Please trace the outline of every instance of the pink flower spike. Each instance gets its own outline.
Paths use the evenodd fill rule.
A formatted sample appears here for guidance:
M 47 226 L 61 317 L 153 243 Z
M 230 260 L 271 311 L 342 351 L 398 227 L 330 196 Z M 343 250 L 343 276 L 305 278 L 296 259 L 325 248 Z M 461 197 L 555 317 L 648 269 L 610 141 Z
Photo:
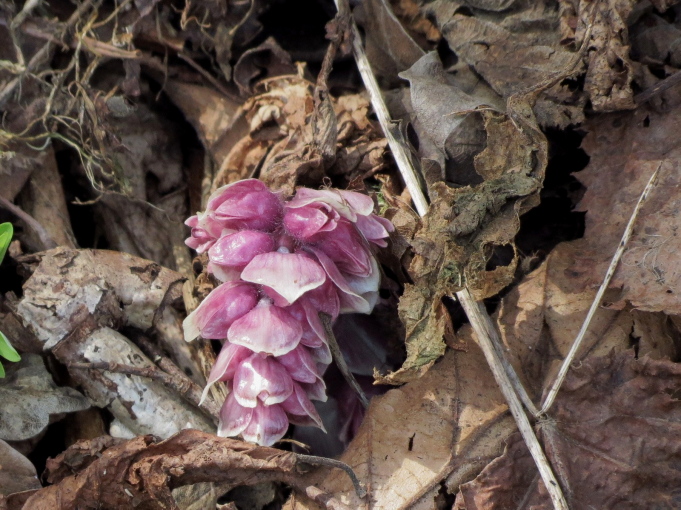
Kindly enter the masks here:
M 218 437 L 232 437 L 241 433 L 250 423 L 253 416 L 253 409 L 244 407 L 238 404 L 232 392 L 230 393 L 224 403 L 221 409 L 219 423 L 217 433 Z
M 262 352 L 271 354 L 275 356 L 280 356 L 292 350 L 299 344 L 302 334 L 302 325 L 284 309 L 276 306 L 263 299 L 255 308 L 234 322 L 229 329 L 227 337 L 231 343 L 241 345 L 250 349 L 255 352 Z
M 328 205 L 323 203 L 315 203 L 299 208 L 286 208 L 283 220 L 284 226 L 289 233 L 296 238 L 304 241 L 321 232 L 329 232 L 335 229 L 340 217 L 337 211 L 336 211 Z
M 281 403 L 293 393 L 293 382 L 286 368 L 272 357 L 260 354 L 253 354 L 241 363 L 234 376 L 234 394 L 238 403 L 245 407 L 255 408 L 260 400 L 265 406 Z
M 253 411 L 252 417 L 247 427 L 241 432 L 245 440 L 264 446 L 270 446 L 277 442 L 286 434 L 289 425 L 289 421 L 284 410 L 281 405 L 276 405 L 266 406 L 259 404 Z
M 208 378 L 206 386 L 203 391 L 200 402 L 204 401 L 211 387 L 218 381 L 228 381 L 232 380 L 237 369 L 242 362 L 253 354 L 251 350 L 244 347 L 229 343 L 225 343 L 222 348 L 212 368 Z
M 231 282 L 222 284 L 213 290 L 189 316 L 184 320 L 183 325 L 185 340 L 190 341 L 199 336 L 209 339 L 223 339 L 227 337 L 228 330 L 234 321 L 242 317 L 257 304 L 257 292 L 254 286 L 243 282 Z
M 244 179 L 221 187 L 214 191 L 210 196 L 208 200 L 206 210 L 214 210 L 227 201 L 235 199 L 247 194 L 269 191 L 268 187 L 261 181 L 257 179 Z
M 321 419 L 316 409 L 303 389 L 298 384 L 294 383 L 294 390 L 292 394 L 286 401 L 281 404 L 282 408 L 286 411 L 289 416 L 289 420 L 296 425 L 311 426 L 317 426 L 326 432 Z
M 322 285 L 326 279 L 326 274 L 322 267 L 310 257 L 302 253 L 289 253 L 271 252 L 255 256 L 242 272 L 241 278 L 246 281 L 266 286 L 271 288 L 290 303 L 292 303 L 305 293 Z
M 220 268 L 241 270 L 257 255 L 274 250 L 274 241 L 271 236 L 264 232 L 248 230 L 241 231 L 229 234 L 218 239 L 208 251 L 210 263 L 215 273 L 216 265 Z
M 315 362 L 305 346 L 299 345 L 297 348 L 284 355 L 277 357 L 277 362 L 284 366 L 293 380 L 306 383 L 313 383 L 322 376 L 318 372 Z

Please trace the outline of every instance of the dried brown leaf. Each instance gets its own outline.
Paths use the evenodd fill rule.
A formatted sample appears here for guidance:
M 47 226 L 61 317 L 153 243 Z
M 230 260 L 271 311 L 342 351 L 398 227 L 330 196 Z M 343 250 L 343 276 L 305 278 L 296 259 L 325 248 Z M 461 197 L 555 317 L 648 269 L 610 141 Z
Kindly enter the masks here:
M 528 129 L 520 130 L 512 120 L 505 116 L 490 112 L 484 112 L 488 137 L 487 148 L 475 158 L 477 173 L 487 178 L 481 184 L 456 188 L 451 188 L 441 182 L 431 186 L 431 206 L 412 242 L 414 257 L 408 270 L 414 284 L 406 286 L 399 310 L 407 332 L 406 342 L 408 357 L 401 369 L 380 380 L 389 383 L 402 383 L 421 375 L 444 350 L 443 332 L 444 326 L 441 299 L 466 286 L 480 299 L 496 294 L 512 281 L 517 261 L 517 255 L 506 265 L 490 271 L 486 270 L 487 259 L 495 246 L 511 245 L 519 227 L 519 215 L 536 204 L 536 195 L 541 187 L 545 165 L 534 155 L 545 153 L 546 142 L 541 133 Z
M 37 436 L 49 425 L 51 419 L 55 419 L 64 413 L 79 411 L 90 408 L 90 402 L 79 392 L 69 387 L 58 387 L 47 370 L 41 357 L 34 354 L 24 354 L 22 360 L 12 367 L 12 371 L 5 380 L 0 378 L 0 438 L 9 441 L 21 441 Z M 0 483 L 0 491 L 4 487 Z M 4 472 L 0 468 L 0 475 Z
M 367 57 L 375 74 L 387 84 L 396 82 L 398 73 L 409 68 L 424 55 L 424 52 L 405 30 L 400 22 L 393 12 L 389 2 L 385 0 L 369 0 L 360 4 L 353 12 L 358 24 L 363 28 L 366 34 L 365 46 Z
M 341 459 L 355 469 L 359 477 L 368 484 L 369 494 L 364 502 L 355 496 L 350 485 L 341 477 L 331 474 L 322 480 L 314 479 L 317 485 L 334 494 L 350 507 L 395 510 L 410 508 L 422 497 L 432 505 L 433 498 L 432 489 L 437 489 L 441 480 L 449 475 L 463 482 L 469 480 L 503 448 L 503 441 L 515 428 L 502 396 L 493 379 L 480 350 L 474 343 L 469 343 L 467 351 L 448 351 L 440 362 L 419 379 L 373 399 L 367 414 L 357 435 Z M 309 501 L 296 497 L 287 507 L 292 510 L 305 510 L 316 508 Z
M 0 496 L 6 496 L 18 492 L 41 488 L 41 484 L 38 479 L 36 470 L 34 466 L 26 457 L 10 446 L 4 441 L 0 440 Z
M 143 436 L 121 443 L 104 439 L 79 442 L 51 461 L 48 467 L 48 478 L 55 484 L 34 494 L 27 502 L 24 508 L 34 510 L 68 510 L 93 506 L 104 510 L 136 507 L 151 510 L 174 510 L 178 508 L 171 494 L 171 489 L 208 481 L 224 484 L 226 490 L 241 485 L 250 485 L 274 481 L 286 482 L 305 492 L 307 486 L 299 480 L 304 461 L 293 453 L 254 445 L 233 439 L 221 438 L 194 430 L 185 430 L 166 440 L 158 443 L 152 436 Z M 333 509 L 334 498 L 313 488 L 310 493 L 327 502 Z
M 642 109 L 630 113 L 600 117 L 587 124 L 588 134 L 583 143 L 583 147 L 591 158 L 588 167 L 577 175 L 588 189 L 578 205 L 579 209 L 588 211 L 584 238 L 578 242 L 580 249 L 575 250 L 575 259 L 568 269 L 573 275 L 576 284 L 586 289 L 599 283 L 616 248 L 638 197 L 655 169 L 660 167 L 657 183 L 641 210 L 622 260 L 610 285 L 610 289 L 620 289 L 619 294 L 609 297 L 609 306 L 619 308 L 630 306 L 646 311 L 660 311 L 674 315 L 681 314 L 681 302 L 678 298 L 681 288 L 681 266 L 677 255 L 681 249 L 681 241 L 678 234 L 678 210 L 680 175 L 678 169 L 681 157 L 675 134 L 679 130 L 678 106 L 672 112 L 660 114 Z
M 679 505 L 678 487 L 681 480 L 677 467 L 680 461 L 678 438 L 681 431 L 681 407 L 675 396 L 681 388 L 681 366 L 666 360 L 635 359 L 630 351 L 587 360 L 570 372 L 552 410 L 552 420 L 539 425 L 548 454 L 557 470 L 571 508 L 577 510 L 597 508 L 608 509 L 674 508 Z M 490 464 L 473 482 L 463 485 L 455 506 L 456 510 L 487 510 L 515 508 L 553 509 L 524 443 L 517 436 L 510 440 L 504 455 Z

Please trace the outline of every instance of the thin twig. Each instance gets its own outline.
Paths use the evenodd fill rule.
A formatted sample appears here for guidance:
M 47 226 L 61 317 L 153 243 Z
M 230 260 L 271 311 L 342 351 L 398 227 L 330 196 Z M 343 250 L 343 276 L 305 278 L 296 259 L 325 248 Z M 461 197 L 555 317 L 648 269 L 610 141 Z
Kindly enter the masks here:
M 332 329 L 331 318 L 329 315 L 322 312 L 318 314 L 324 326 L 327 341 L 334 361 L 345 379 L 351 387 L 356 393 L 361 403 L 365 409 L 369 407 L 369 401 L 358 383 L 349 369 L 338 344 Z
M 559 510 L 567 510 L 568 506 L 557 480 L 524 411 L 518 395 L 524 395 L 525 405 L 533 405 L 513 369 L 509 364 L 503 365 L 489 333 L 496 329 L 489 316 L 475 301 L 468 289 L 455 293 L 469 317 L 474 316 L 471 323 L 495 378 L 502 391 L 520 431 L 537 466 L 555 508 Z M 428 203 L 420 184 L 420 180 L 407 151 L 407 145 L 402 136 L 400 131 L 395 129 L 361 43 L 359 33 L 355 23 L 351 21 L 353 52 L 365 86 L 369 92 L 372 104 L 397 164 L 419 215 L 424 216 L 428 209 Z M 347 9 L 347 0 L 336 0 L 337 6 L 341 1 Z M 508 372 L 514 376 L 509 377 Z
M 385 135 L 397 165 L 414 202 L 415 208 L 419 215 L 424 216 L 428 209 L 428 202 L 421 187 L 419 175 L 413 165 L 410 153 L 407 149 L 408 146 L 402 134 L 392 120 L 383 98 L 377 81 L 371 68 L 363 47 L 360 34 L 355 22 L 351 18 L 350 27 L 353 53 L 356 63 L 364 84 L 369 94 L 372 106 Z M 339 13 L 350 12 L 348 0 L 335 0 Z
M 456 294 L 478 337 L 478 342 L 495 379 L 507 402 L 511 413 L 526 444 L 532 456 L 549 495 L 556 510 L 568 510 L 568 506 L 559 484 L 531 425 L 521 402 L 507 373 L 504 369 L 499 355 L 484 328 L 476 323 L 482 324 L 487 314 L 481 309 L 481 305 L 477 303 L 467 289 Z M 478 330 L 482 330 L 483 334 L 478 334 Z
M 38 236 L 44 250 L 54 248 L 58 245 L 51 237 L 44 227 L 34 218 L 19 207 L 15 205 L 1 195 L 0 196 L 0 207 L 2 207 L 9 211 L 27 224 Z
M 659 81 L 652 86 L 633 97 L 636 105 L 640 105 L 648 101 L 658 94 L 659 94 L 672 87 L 681 83 L 681 71 L 678 71 L 673 74 Z
M 112 362 L 75 362 L 68 365 L 68 369 L 99 370 L 142 377 L 156 381 L 185 398 L 189 402 L 209 414 L 216 424 L 219 418 L 219 409 L 212 401 L 206 402 L 199 406 L 199 400 L 201 392 L 201 388 L 190 380 L 188 385 L 185 381 L 181 381 L 155 366 L 140 367 Z
M 333 459 L 323 457 L 313 456 L 302 454 L 296 454 L 297 459 L 305 463 L 315 466 L 320 466 L 340 469 L 346 472 L 353 484 L 356 493 L 359 498 L 364 498 L 367 493 L 366 488 L 362 482 L 358 478 L 350 466 L 340 461 Z
M 589 326 L 593 317 L 601 302 L 603 296 L 613 276 L 633 231 L 634 225 L 644 202 L 653 188 L 660 169 L 662 164 L 660 163 L 652 174 L 637 203 L 634 209 L 615 253 L 611 261 L 602 283 L 594 299 L 578 334 L 567 355 L 566 356 L 537 416 L 541 416 L 545 414 L 553 404 L 562 384 L 573 361 L 584 339 Z

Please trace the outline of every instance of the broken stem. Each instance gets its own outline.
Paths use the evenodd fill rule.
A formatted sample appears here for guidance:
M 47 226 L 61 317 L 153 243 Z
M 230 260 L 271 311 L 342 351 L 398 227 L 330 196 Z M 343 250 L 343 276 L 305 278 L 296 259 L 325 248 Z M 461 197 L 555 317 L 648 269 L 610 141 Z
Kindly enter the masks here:
M 331 317 L 327 314 L 323 313 L 318 313 L 325 330 L 325 335 L 334 361 L 339 370 L 347 382 L 356 393 L 362 405 L 366 410 L 369 406 L 369 401 L 358 383 L 349 369 L 338 344 L 332 329 Z
M 495 378 L 502 390 L 512 414 L 536 464 L 555 508 L 561 510 L 567 510 L 568 506 L 553 472 L 525 413 L 518 394 L 530 411 L 536 409 L 511 365 L 502 361 L 501 344 L 492 321 L 488 314 L 475 301 L 468 289 L 455 293 L 467 314 Z M 383 130 L 400 172 L 410 193 L 418 214 L 423 217 L 428 211 L 428 202 L 420 185 L 419 175 L 412 163 L 406 144 L 399 130 L 395 129 L 364 50 L 356 23 L 351 19 L 350 24 L 353 52 L 365 86 L 368 90 L 373 108 Z M 340 12 L 349 12 L 349 7 L 346 0 L 335 0 Z
M 183 397 L 191 403 L 209 414 L 212 419 L 217 423 L 219 415 L 219 409 L 213 401 L 207 401 L 199 405 L 201 393 L 201 388 L 197 385 L 188 379 L 179 379 L 165 372 L 156 366 L 142 367 L 102 361 L 103 362 L 75 362 L 68 365 L 68 369 L 100 370 L 117 373 L 142 377 L 157 381 Z
M 349 26 L 353 52 L 360 75 L 369 94 L 372 106 L 385 135 L 394 158 L 409 191 L 416 210 L 420 216 L 424 216 L 428 209 L 428 202 L 422 190 L 418 173 L 412 163 L 408 147 L 401 133 L 392 120 L 384 101 L 377 81 L 374 75 L 363 47 L 359 31 L 353 18 L 350 18 Z M 347 0 L 335 0 L 339 13 L 345 12 L 349 13 L 350 9 Z
M 652 174 L 637 203 L 632 213 L 616 251 L 611 261 L 605 276 L 599 288 L 577 336 L 564 360 L 556 377 L 548 393 L 540 410 L 535 416 L 539 417 L 545 414 L 553 404 L 562 384 L 573 361 L 584 339 L 589 326 L 607 288 L 613 276 L 633 231 L 633 227 L 644 202 L 653 188 L 658 174 L 661 167 L 661 162 Z
M 516 391 L 516 389 L 503 365 L 501 358 L 483 324 L 483 317 L 487 316 L 486 312 L 482 311 L 480 304 L 475 301 L 469 291 L 465 290 L 455 293 L 470 320 L 476 334 L 478 342 L 495 379 L 507 402 L 512 415 L 536 465 L 542 480 L 556 510 L 568 510 L 568 506 L 559 484 L 531 425 Z
M 365 486 L 357 477 L 353 470 L 349 465 L 337 460 L 323 457 L 313 456 L 302 454 L 297 454 L 296 456 L 299 461 L 315 466 L 319 466 L 335 468 L 343 470 L 351 480 L 353 484 L 356 493 L 359 498 L 364 498 L 367 493 Z

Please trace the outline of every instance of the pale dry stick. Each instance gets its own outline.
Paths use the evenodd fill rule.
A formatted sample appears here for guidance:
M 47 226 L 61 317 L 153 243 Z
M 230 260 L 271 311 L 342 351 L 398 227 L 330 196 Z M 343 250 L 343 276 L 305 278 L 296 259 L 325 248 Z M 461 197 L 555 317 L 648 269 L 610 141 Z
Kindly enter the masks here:
M 407 146 L 392 120 L 384 101 L 377 81 L 374 75 L 363 47 L 359 31 L 352 17 L 350 23 L 350 35 L 352 44 L 353 54 L 364 84 L 370 96 L 372 106 L 389 144 L 391 151 L 413 201 L 417 212 L 421 216 L 425 215 L 429 207 L 428 202 L 422 190 L 417 172 L 413 166 L 410 155 L 406 148 Z M 336 6 L 339 12 L 350 12 L 347 0 L 335 0 Z
M 488 332 L 495 330 L 491 320 L 475 301 L 468 289 L 455 293 L 468 315 L 469 311 L 475 318 L 469 318 L 495 379 L 508 403 L 512 414 L 535 462 L 555 509 L 560 510 L 568 510 L 568 506 L 559 484 L 531 426 L 518 395 L 525 395 L 526 404 L 532 402 L 515 374 L 514 380 L 518 383 L 515 387 L 507 371 L 514 373 L 512 367 L 503 365 Z M 389 114 L 363 48 L 358 30 L 352 18 L 350 24 L 353 52 L 365 86 L 369 92 L 372 105 L 386 137 L 401 174 L 410 193 L 416 209 L 420 216 L 424 216 L 428 209 L 428 203 L 419 183 L 418 174 L 413 166 L 404 141 L 399 131 L 394 130 Z M 337 6 L 341 12 L 340 2 L 344 2 L 344 8 L 348 10 L 347 0 L 335 0 Z
M 606 273 L 577 336 L 564 360 L 556 377 L 552 384 L 541 408 L 536 416 L 543 416 L 552 406 L 570 367 L 584 339 L 589 326 L 594 315 L 613 276 L 633 231 L 633 227 L 644 202 L 653 188 L 661 166 L 661 162 L 652 174 L 637 203 L 631 215 L 617 249 L 611 261 Z

